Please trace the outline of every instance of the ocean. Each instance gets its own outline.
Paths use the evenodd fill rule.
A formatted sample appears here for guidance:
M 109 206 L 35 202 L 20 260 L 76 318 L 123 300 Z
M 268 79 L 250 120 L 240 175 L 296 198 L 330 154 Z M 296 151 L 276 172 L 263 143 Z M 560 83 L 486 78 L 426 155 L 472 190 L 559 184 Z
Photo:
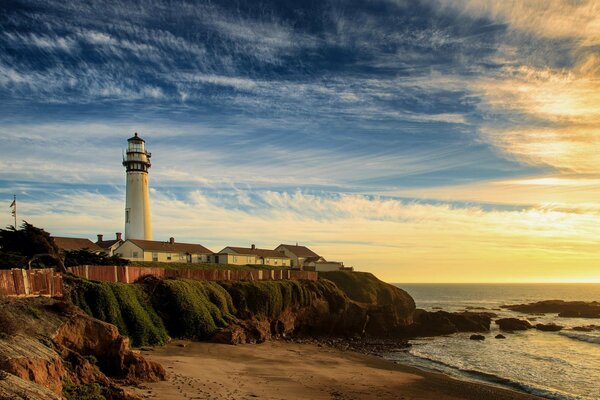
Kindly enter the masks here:
M 530 320 L 532 324 L 553 322 L 566 327 L 561 332 L 544 332 L 533 329 L 511 334 L 502 333 L 508 338 L 504 340 L 494 338 L 500 331 L 492 321 L 491 332 L 485 334 L 486 340 L 480 341 L 469 340 L 471 333 L 460 333 L 447 336 L 412 340 L 410 348 L 391 352 L 384 356 L 389 359 L 423 368 L 436 370 L 461 379 L 480 381 L 523 391 L 550 399 L 564 400 L 579 399 L 600 399 L 600 328 L 591 332 L 570 331 L 571 326 L 600 325 L 599 319 L 561 318 L 554 314 L 532 316 L 498 308 L 502 305 L 525 303 L 551 299 L 593 301 L 600 301 L 600 284 L 396 284 L 414 298 L 418 308 L 435 311 L 440 308 L 446 311 L 489 311 L 499 314 L 498 318 L 513 317 Z

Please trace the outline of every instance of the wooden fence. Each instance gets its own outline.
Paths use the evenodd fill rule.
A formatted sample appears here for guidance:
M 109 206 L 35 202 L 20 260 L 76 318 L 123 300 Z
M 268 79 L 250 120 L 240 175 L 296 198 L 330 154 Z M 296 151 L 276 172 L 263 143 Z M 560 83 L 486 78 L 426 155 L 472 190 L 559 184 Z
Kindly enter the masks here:
M 75 275 L 93 280 L 111 282 L 132 283 L 142 276 L 149 275 L 161 278 L 181 278 L 208 281 L 253 281 L 276 280 L 317 280 L 319 273 L 312 271 L 286 270 L 223 270 L 219 269 L 209 270 L 181 269 L 171 269 L 148 267 L 124 266 L 103 266 L 85 265 L 67 268 L 69 271 Z
M 26 270 L 22 269 L 0 270 L 0 295 L 9 296 L 62 296 L 63 292 L 62 275 L 50 268 L 45 269 L 36 269 Z

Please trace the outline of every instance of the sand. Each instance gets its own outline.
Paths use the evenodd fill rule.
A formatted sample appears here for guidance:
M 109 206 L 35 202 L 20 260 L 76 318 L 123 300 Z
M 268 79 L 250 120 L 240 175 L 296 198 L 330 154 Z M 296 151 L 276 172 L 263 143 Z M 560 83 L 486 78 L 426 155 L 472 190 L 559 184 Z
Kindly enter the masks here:
M 219 344 L 176 341 L 168 345 L 149 351 L 142 351 L 142 355 L 162 364 L 170 375 L 168 381 L 142 385 L 134 391 L 144 398 L 165 400 L 186 399 L 287 399 L 334 399 L 338 400 L 389 399 L 475 399 L 479 400 L 540 399 L 533 396 L 482 384 L 456 380 L 443 375 L 393 363 L 380 358 L 311 344 L 299 344 L 280 341 L 272 341 L 261 344 L 232 346 Z

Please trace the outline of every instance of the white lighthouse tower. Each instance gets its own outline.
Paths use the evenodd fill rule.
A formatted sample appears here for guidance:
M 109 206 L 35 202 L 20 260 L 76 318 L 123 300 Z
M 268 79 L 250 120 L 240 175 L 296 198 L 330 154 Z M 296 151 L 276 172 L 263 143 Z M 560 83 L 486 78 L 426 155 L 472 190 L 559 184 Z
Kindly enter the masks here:
M 148 170 L 151 165 L 150 160 L 151 154 L 145 150 L 145 142 L 136 132 L 134 136 L 128 139 L 128 146 L 123 160 L 123 164 L 126 168 L 126 174 L 127 178 L 126 185 L 125 231 L 125 239 L 135 239 L 152 240 L 152 230 L 148 182 Z

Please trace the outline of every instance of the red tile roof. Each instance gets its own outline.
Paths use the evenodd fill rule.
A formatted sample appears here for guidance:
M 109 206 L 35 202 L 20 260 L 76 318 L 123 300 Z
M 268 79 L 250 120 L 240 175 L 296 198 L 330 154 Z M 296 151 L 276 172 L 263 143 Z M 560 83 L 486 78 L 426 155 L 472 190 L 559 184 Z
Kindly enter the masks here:
M 248 254 L 255 255 L 262 257 L 279 258 L 283 258 L 285 259 L 290 258 L 281 252 L 275 250 L 261 249 L 257 248 L 253 248 L 235 247 L 229 246 L 225 248 L 230 249 L 239 254 L 243 254 L 248 255 Z
M 284 247 L 293 254 L 297 257 L 320 257 L 320 256 L 308 248 L 304 246 L 295 245 L 281 244 L 277 247 Z
M 90 240 L 86 238 L 80 238 L 58 237 L 53 237 L 54 241 L 59 248 L 64 251 L 68 251 L 81 250 L 86 249 L 92 251 L 98 251 L 102 250 L 99 246 Z
M 199 244 L 193 244 L 173 242 L 175 243 L 168 242 L 132 239 L 127 239 L 129 241 L 145 251 L 164 252 L 180 253 L 199 254 L 211 254 L 214 252 Z

